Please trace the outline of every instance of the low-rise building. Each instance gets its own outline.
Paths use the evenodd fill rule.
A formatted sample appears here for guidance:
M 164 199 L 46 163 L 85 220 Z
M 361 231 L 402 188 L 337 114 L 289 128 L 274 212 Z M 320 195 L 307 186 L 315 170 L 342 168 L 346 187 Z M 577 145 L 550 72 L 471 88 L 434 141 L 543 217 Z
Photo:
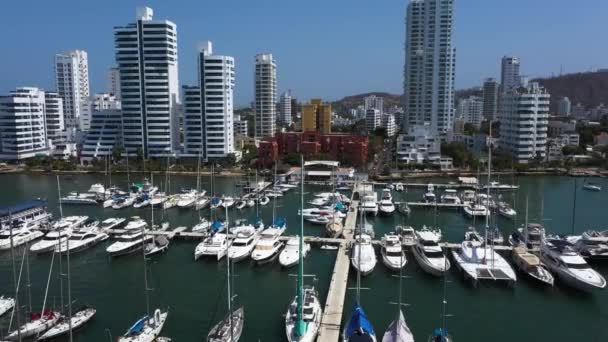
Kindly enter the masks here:
M 601 132 L 601 133 L 595 136 L 594 138 L 594 142 L 596 146 L 607 146 L 608 144 L 608 133 L 604 132 Z
M 579 134 L 574 133 L 570 134 L 562 134 L 556 137 L 548 138 L 547 144 L 547 148 L 546 157 L 547 161 L 551 161 L 560 160 L 564 159 L 563 148 L 567 146 L 579 146 L 580 138 Z
M 244 137 L 248 136 L 248 122 L 245 120 L 241 120 L 241 119 L 240 115 L 235 115 L 234 118 L 234 132 L 235 136 L 240 136 Z

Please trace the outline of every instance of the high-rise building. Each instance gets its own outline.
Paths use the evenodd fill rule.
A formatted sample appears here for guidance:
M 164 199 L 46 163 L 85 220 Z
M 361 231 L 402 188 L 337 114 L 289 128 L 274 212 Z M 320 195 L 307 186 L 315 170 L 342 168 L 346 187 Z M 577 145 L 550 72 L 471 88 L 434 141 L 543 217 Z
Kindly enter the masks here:
M 513 155 L 517 162 L 527 162 L 537 157 L 545 158 L 547 138 L 550 94 L 536 82 L 532 82 L 523 87 L 515 88 L 503 96 L 501 100 L 500 123 L 500 147 L 504 150 L 509 152 Z
M 503 94 L 507 93 L 520 86 L 521 82 L 520 69 L 520 61 L 518 57 L 510 56 L 503 56 L 501 63 L 501 93 Z
M 241 119 L 240 115 L 235 115 L 234 118 L 234 128 L 235 136 L 247 137 L 248 135 L 248 122 L 245 120 L 241 120 Z
M 279 118 L 281 123 L 288 126 L 292 124 L 292 99 L 290 91 L 287 91 L 282 94 L 280 98 L 279 105 Z
M 128 154 L 135 156 L 140 150 L 145 158 L 172 156 L 179 147 L 179 114 L 178 110 L 179 98 L 177 42 L 176 25 L 169 20 L 153 20 L 153 9 L 146 7 L 136 9 L 136 22 L 114 28 L 116 60 L 120 74 L 120 84 L 122 104 L 123 136 L 124 147 Z
M 493 78 L 488 78 L 484 81 L 483 88 L 483 118 L 487 120 L 492 120 L 497 117 L 498 103 L 499 85 L 497 81 Z
M 63 100 L 64 118 L 65 126 L 69 133 L 70 138 L 74 136 L 74 131 L 78 129 L 78 121 L 81 114 L 81 106 L 83 101 L 88 98 L 90 94 L 89 85 L 88 60 L 87 53 L 81 50 L 73 50 L 55 56 L 55 72 L 56 88 Z
M 49 147 L 46 126 L 45 103 L 45 94 L 42 90 L 32 87 L 22 87 L 10 92 L 10 94 L 5 96 L 0 96 L 0 159 L 7 160 L 20 160 L 34 157 L 40 154 L 49 155 Z
M 559 100 L 558 105 L 557 112 L 558 116 L 570 116 L 571 112 L 571 102 L 568 97 L 563 97 L 563 98 Z
M 271 137 L 275 135 L 276 129 L 276 113 L 277 91 L 277 67 L 272 54 L 257 54 L 255 60 L 255 102 L 254 106 L 255 116 L 255 138 Z
M 233 95 L 235 82 L 235 69 L 234 58 L 229 56 L 214 55 L 211 42 L 207 42 L 200 48 L 198 75 L 199 87 L 184 87 L 184 154 L 195 156 L 200 155 L 206 160 L 213 158 L 222 158 L 235 152 L 234 141 Z
M 377 109 L 371 108 L 366 110 L 366 128 L 368 133 L 374 132 L 377 128 L 381 127 L 382 121 L 382 117 L 381 112 Z
M 90 161 L 96 158 L 99 159 L 107 156 L 111 156 L 114 148 L 122 144 L 121 134 L 122 130 L 122 115 L 120 109 L 102 109 L 97 111 L 92 112 L 90 127 L 85 136 L 80 156 L 81 161 Z
M 302 104 L 302 131 L 316 131 L 325 134 L 331 133 L 331 116 L 332 112 L 330 103 L 323 103 L 321 99 L 311 99 L 309 104 Z
M 471 124 L 478 128 L 480 127 L 483 119 L 482 112 L 483 114 L 483 101 L 481 97 L 475 96 L 471 96 L 467 98 L 460 99 L 458 106 L 458 117 L 463 118 L 465 123 Z
M 292 119 L 291 117 L 292 123 L 294 123 L 298 121 L 298 114 L 300 106 L 299 105 L 297 98 L 293 97 L 293 95 L 289 94 L 292 96 L 291 101 L 291 108 L 292 114 L 291 112 Z
M 59 93 L 53 92 L 44 92 L 45 104 L 45 114 L 47 137 L 54 144 L 65 142 L 66 137 L 64 117 L 63 100 Z
M 115 67 L 111 67 L 108 71 L 107 76 L 106 92 L 111 95 L 113 95 L 119 101 L 121 97 L 120 88 L 120 72 L 119 68 Z
M 408 126 L 429 123 L 432 135 L 444 136 L 451 131 L 453 125 L 454 111 L 454 95 L 455 49 L 452 42 L 453 21 L 453 0 L 412 0 L 407 6 L 404 81 L 404 94 L 405 116 L 403 124 L 405 130 Z
M 384 127 L 386 131 L 386 136 L 391 137 L 395 135 L 397 130 L 395 117 L 394 114 L 383 114 L 382 117 L 382 127 Z
M 82 111 L 79 122 L 79 130 L 85 132 L 90 129 L 92 117 L 94 112 L 99 111 L 112 109 L 113 110 L 121 110 L 121 104 L 119 100 L 113 95 L 108 93 L 102 93 L 100 94 L 96 94 L 83 101 L 82 106 Z
M 375 109 L 379 110 L 382 115 L 384 112 L 384 99 L 383 97 L 379 97 L 375 95 L 371 95 L 364 98 L 364 107 L 366 111 L 369 109 Z

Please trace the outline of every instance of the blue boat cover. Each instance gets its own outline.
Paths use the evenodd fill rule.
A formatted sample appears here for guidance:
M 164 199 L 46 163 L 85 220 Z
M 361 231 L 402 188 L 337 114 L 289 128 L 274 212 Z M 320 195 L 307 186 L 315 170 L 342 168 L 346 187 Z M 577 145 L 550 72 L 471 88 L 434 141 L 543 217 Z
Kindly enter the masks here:
M 258 217 L 256 217 L 253 222 L 254 227 L 257 228 L 262 224 L 262 220 Z
M 1 207 L 0 210 L 0 217 L 7 216 L 10 214 L 15 214 L 23 211 L 42 206 L 46 206 L 47 201 L 43 200 L 31 200 L 11 206 Z
M 286 222 L 286 220 L 285 219 L 281 217 L 276 217 L 273 224 L 276 227 L 281 228 L 285 226 Z
M 220 199 L 218 198 L 213 198 L 211 201 L 211 202 L 213 205 L 217 205 L 220 201 Z
M 372 326 L 365 313 L 362 307 L 358 304 L 357 304 L 352 314 L 347 327 L 346 332 L 346 336 L 350 337 L 354 335 L 359 331 L 367 334 L 371 336 L 376 336 Z
M 212 223 L 211 227 L 214 232 L 216 232 L 224 228 L 224 223 L 218 220 L 216 220 Z
M 337 202 L 335 206 L 335 209 L 340 210 L 344 210 L 345 208 L 345 207 L 341 202 Z
M 433 331 L 433 341 L 435 341 L 442 342 L 446 340 L 445 338 L 448 334 L 447 331 L 441 328 L 438 328 Z
M 148 316 L 144 316 L 132 325 L 129 329 L 125 335 L 128 336 L 135 335 L 141 332 L 143 329 L 145 325 L 146 321 L 149 317 Z

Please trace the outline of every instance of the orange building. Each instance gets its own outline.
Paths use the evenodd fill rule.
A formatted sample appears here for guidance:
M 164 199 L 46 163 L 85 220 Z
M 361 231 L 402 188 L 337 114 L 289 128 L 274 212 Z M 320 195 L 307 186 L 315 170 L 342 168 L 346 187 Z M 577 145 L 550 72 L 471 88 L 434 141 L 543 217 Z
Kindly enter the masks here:
M 302 132 L 313 131 L 325 134 L 331 134 L 331 116 L 332 112 L 330 103 L 323 103 L 321 99 L 311 99 L 310 103 L 302 105 Z

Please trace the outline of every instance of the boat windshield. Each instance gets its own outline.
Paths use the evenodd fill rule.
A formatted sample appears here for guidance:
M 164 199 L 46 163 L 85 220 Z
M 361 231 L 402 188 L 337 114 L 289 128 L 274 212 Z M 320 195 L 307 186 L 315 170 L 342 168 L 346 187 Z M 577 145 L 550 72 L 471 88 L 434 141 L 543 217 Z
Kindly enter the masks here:
M 428 240 L 422 240 L 421 243 L 423 246 L 436 246 L 438 245 L 437 242 Z
M 46 236 L 41 240 L 48 241 L 55 241 L 61 238 L 58 237 L 59 236 Z M 61 239 L 63 239 L 65 238 L 65 235 L 63 235 L 62 234 Z
M 256 249 L 260 251 L 264 251 L 273 250 L 275 246 L 273 245 L 260 245 L 256 246 Z
M 584 263 L 566 263 L 565 266 L 571 269 L 578 269 L 580 270 L 585 269 L 589 269 L 589 268 L 588 264 Z
M 240 247 L 247 246 L 247 242 L 238 241 L 238 242 L 236 241 L 232 243 L 232 246 L 235 247 Z
M 397 251 L 387 251 L 386 254 L 387 256 L 392 257 L 399 257 L 403 254 L 401 252 Z
M 443 252 L 441 251 L 425 251 L 424 254 L 429 258 L 443 258 L 444 256 Z
M 134 235 L 122 236 L 118 238 L 117 237 L 117 241 L 122 242 L 132 242 L 136 241 L 141 240 L 141 235 L 137 234 L 139 235 Z

